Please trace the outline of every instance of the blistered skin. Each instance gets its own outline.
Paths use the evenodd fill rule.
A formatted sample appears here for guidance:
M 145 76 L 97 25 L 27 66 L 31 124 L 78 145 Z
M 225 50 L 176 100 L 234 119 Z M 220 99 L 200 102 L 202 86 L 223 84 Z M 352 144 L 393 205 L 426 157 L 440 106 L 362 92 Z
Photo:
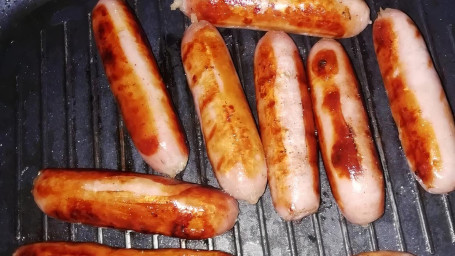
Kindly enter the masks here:
M 254 204 L 264 192 L 267 180 L 267 169 L 262 144 L 252 115 L 227 48 L 220 34 L 210 23 L 203 21 L 192 25 L 186 31 L 182 40 L 182 59 L 188 82 L 199 118 L 209 158 L 219 183 L 224 190 L 236 198 Z
M 233 256 L 230 254 L 218 251 L 208 251 L 184 249 L 160 249 L 148 250 L 122 249 L 114 248 L 94 243 L 81 243 L 59 242 L 45 242 L 41 243 L 37 243 L 23 246 L 17 249 L 13 256 L 92 256 Z
M 317 163 L 317 147 L 311 101 L 308 90 L 303 64 L 296 46 L 290 37 L 285 32 L 268 32 L 258 43 L 255 53 L 254 62 L 254 68 L 257 108 L 259 117 L 261 136 L 267 160 L 269 185 L 275 209 L 284 220 L 297 220 L 317 211 L 320 199 L 319 174 Z
M 455 128 L 453 116 L 439 78 L 420 32 L 411 19 L 401 11 L 393 9 L 387 9 L 380 12 L 378 17 L 373 26 L 373 37 L 377 58 L 389 100 L 393 117 L 397 126 L 401 142 L 410 167 L 417 179 L 424 189 L 431 193 L 447 193 L 455 190 Z
M 363 31 L 370 21 L 369 15 L 371 11 L 363 0 L 287 0 L 222 0 L 218 1 L 208 0 L 175 0 L 171 8 L 175 9 L 178 8 L 190 18 L 200 20 L 205 20 L 217 26 L 226 27 L 236 27 L 263 30 L 273 30 L 284 31 L 292 33 L 334 38 L 340 38 L 351 37 L 356 35 Z
M 124 0 L 100 0 L 92 12 L 92 21 L 95 40 L 113 93 L 117 101 L 127 128 L 136 147 L 146 162 L 155 170 L 173 177 L 185 168 L 188 158 L 188 150 L 183 133 L 155 61 L 142 30 Z
M 366 252 L 355 255 L 358 256 L 415 256 L 409 253 L 404 252 L 386 251 L 378 251 L 374 252 Z
M 322 156 L 324 164 L 334 197 L 342 213 L 351 223 L 365 225 L 379 218 L 384 213 L 384 181 L 378 158 L 369 127 L 368 120 L 359 91 L 359 86 L 347 55 L 343 48 L 336 40 L 324 39 L 314 45 L 310 52 L 308 62 L 308 70 L 312 99 Z
M 232 228 L 235 223 L 238 213 L 238 205 L 236 200 L 225 193 L 217 189 L 157 176 L 134 173 L 109 171 L 67 170 L 55 170 L 47 169 L 40 172 L 39 176 L 35 180 L 32 192 L 36 203 L 43 212 L 52 217 L 74 223 L 82 223 L 102 227 L 112 227 L 120 229 L 130 229 L 138 232 L 159 234 L 187 239 L 206 239 L 223 233 Z

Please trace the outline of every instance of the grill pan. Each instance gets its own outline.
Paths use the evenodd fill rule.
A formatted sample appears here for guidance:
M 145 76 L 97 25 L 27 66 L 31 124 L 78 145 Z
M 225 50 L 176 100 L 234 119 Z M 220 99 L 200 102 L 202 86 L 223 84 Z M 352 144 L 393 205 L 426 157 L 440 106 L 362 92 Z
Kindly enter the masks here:
M 403 250 L 419 255 L 455 255 L 455 232 L 454 221 L 455 193 L 444 195 L 431 195 L 422 190 L 409 171 L 391 114 L 374 53 L 371 25 L 357 37 L 341 40 L 350 57 L 359 80 L 375 141 L 383 168 L 386 182 L 386 207 L 384 216 L 367 227 L 352 225 L 341 216 L 331 193 L 322 163 L 319 164 L 321 173 L 321 204 L 318 213 L 295 222 L 283 222 L 275 212 L 268 189 L 256 206 L 240 202 L 241 211 L 236 225 L 232 230 L 213 239 L 194 241 L 106 228 L 97 228 L 79 224 L 70 224 L 47 217 L 37 208 L 30 193 L 33 179 L 41 168 L 49 167 L 88 168 L 106 168 L 148 173 L 156 173 L 144 163 L 133 145 L 120 116 L 95 47 L 90 22 L 90 11 L 97 2 L 93 0 L 72 1 L 68 0 L 0 0 L 0 255 L 9 255 L 20 245 L 41 241 L 91 241 L 117 247 L 146 248 L 183 247 L 197 249 L 217 249 L 237 255 L 348 255 L 371 250 Z M 143 26 L 185 131 L 190 149 L 190 158 L 185 171 L 176 178 L 187 181 L 218 186 L 206 153 L 198 120 L 186 81 L 180 57 L 180 44 L 183 33 L 189 22 L 180 11 L 170 11 L 171 0 L 135 0 L 129 2 Z M 455 2 L 448 0 L 377 1 L 367 0 L 373 20 L 382 6 L 402 9 L 416 22 L 426 41 L 453 111 L 455 104 L 455 65 L 454 16 Z M 220 29 L 232 56 L 251 108 L 257 121 L 253 79 L 253 55 L 256 43 L 265 32 L 228 29 Z M 292 35 L 305 62 L 310 48 L 318 38 Z

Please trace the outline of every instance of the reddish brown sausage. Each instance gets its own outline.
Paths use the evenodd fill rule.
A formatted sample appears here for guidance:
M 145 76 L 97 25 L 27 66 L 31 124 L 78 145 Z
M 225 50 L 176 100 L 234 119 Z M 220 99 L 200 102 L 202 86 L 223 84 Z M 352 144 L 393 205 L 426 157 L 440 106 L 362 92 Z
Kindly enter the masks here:
M 261 133 L 261 137 L 266 155 L 269 184 L 274 206 L 281 217 L 286 220 L 297 220 L 317 211 L 320 199 L 319 184 L 319 175 L 317 159 L 317 147 L 311 101 L 306 80 L 303 64 L 296 46 L 290 37 L 284 32 L 271 32 L 267 33 L 259 42 L 256 49 L 254 63 L 254 68 L 257 108 Z
M 204 239 L 218 235 L 232 228 L 235 223 L 238 213 L 238 205 L 235 199 L 217 189 L 157 176 L 134 173 L 110 171 L 66 170 L 54 170 L 48 169 L 42 171 L 34 181 L 33 194 L 35 201 L 41 210 L 49 216 L 73 223 L 81 223 L 104 227 L 112 227 L 122 229 L 129 229 L 140 232 L 149 233 L 155 233 L 187 239 Z
M 453 116 L 439 78 L 420 32 L 411 19 L 403 12 L 393 9 L 387 9 L 380 12 L 378 17 L 373 26 L 373 37 L 376 54 L 391 108 L 392 114 L 398 129 L 400 139 L 410 167 L 422 187 L 431 193 L 447 193 L 455 190 L 455 126 Z
M 104 65 L 105 71 L 110 83 L 112 91 L 117 101 L 127 128 L 136 147 L 144 159 L 153 169 L 173 177 L 185 168 L 188 158 L 188 151 L 183 133 L 155 61 L 144 35 L 136 19 L 131 12 L 124 0 L 100 0 L 94 9 L 92 15 L 93 31 L 97 46 Z
M 233 256 L 230 254 L 218 251 L 208 251 L 184 249 L 161 249 L 147 250 L 125 249 L 112 248 L 110 247 L 94 243 L 80 243 L 58 242 L 47 242 L 43 243 L 39 243 L 23 246 L 17 249 L 13 256 L 60 256 L 64 255 L 69 256 L 144 256 Z
M 201 20 L 205 20 L 217 26 L 226 27 L 236 27 L 263 30 L 271 30 L 284 31 L 292 33 L 310 35 L 324 37 L 351 37 L 360 33 L 369 24 L 370 20 L 369 16 L 370 12 L 368 7 L 363 0 L 275 0 L 220 0 L 216 1 L 210 0 L 175 0 L 171 7 L 173 9 L 181 8 L 179 9 L 194 21 Z
M 308 70 L 312 97 L 320 145 L 325 167 L 334 197 L 341 211 L 348 221 L 356 224 L 365 225 L 379 218 L 384 213 L 384 181 L 378 158 L 369 127 L 368 118 L 361 99 L 357 80 L 347 55 L 343 48 L 336 40 L 324 39 L 314 45 L 310 52 L 308 62 Z
M 404 252 L 386 251 L 378 251 L 374 252 L 366 252 L 355 255 L 357 256 L 413 256 L 412 254 Z
M 219 32 L 210 23 L 203 21 L 192 25 L 186 30 L 182 42 L 182 59 L 189 86 L 193 96 L 195 105 L 200 121 L 209 158 L 219 183 L 224 190 L 236 198 L 255 204 L 264 192 L 267 180 L 267 169 L 261 141 L 255 123 L 244 94 L 238 77 L 227 48 Z

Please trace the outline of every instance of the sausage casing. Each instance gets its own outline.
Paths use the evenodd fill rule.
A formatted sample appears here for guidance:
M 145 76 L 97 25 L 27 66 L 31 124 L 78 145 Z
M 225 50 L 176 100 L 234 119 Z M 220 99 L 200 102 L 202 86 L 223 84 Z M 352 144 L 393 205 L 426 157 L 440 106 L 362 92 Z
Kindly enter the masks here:
M 346 219 L 355 224 L 365 225 L 379 218 L 384 213 L 384 181 L 378 158 L 369 127 L 368 120 L 359 91 L 359 86 L 348 57 L 342 46 L 336 40 L 324 39 L 314 45 L 310 52 L 308 62 L 308 70 L 313 106 L 316 119 L 319 140 L 325 168 L 335 200 Z
M 388 251 L 377 251 L 373 252 L 366 252 L 355 255 L 357 256 L 413 256 L 412 254 L 404 252 Z
M 155 170 L 173 177 L 185 168 L 188 158 L 188 151 L 183 133 L 178 118 L 173 109 L 172 104 L 152 53 L 141 28 L 124 0 L 100 0 L 92 12 L 92 21 L 94 36 L 112 91 L 117 101 L 127 128 L 136 147 L 146 162 Z
M 219 183 L 224 190 L 236 198 L 255 204 L 264 192 L 267 180 L 267 169 L 262 144 L 255 123 L 227 48 L 219 32 L 208 22 L 202 21 L 193 24 L 186 30 L 182 42 L 182 59 L 188 82 L 199 118 L 209 158 Z
M 70 256 L 78 256 L 82 255 L 87 256 L 231 256 L 231 254 L 218 251 L 208 251 L 184 249 L 162 249 L 146 250 L 126 249 L 112 248 L 107 246 L 94 243 L 81 243 L 59 242 L 44 242 L 42 243 L 37 243 L 23 246 L 17 249 L 13 255 L 14 256 L 59 256 L 63 255 Z
M 390 104 L 393 117 L 397 126 L 401 143 L 411 169 L 422 187 L 431 193 L 447 193 L 455 189 L 455 126 L 453 116 L 439 78 L 420 32 L 411 19 L 404 13 L 395 9 L 386 9 L 381 11 L 373 26 L 373 37 L 376 54 Z
M 364 0 L 301 0 L 297 1 L 293 0 L 234 0 L 236 1 L 224 0 L 215 1 L 211 0 L 175 0 L 171 8 L 174 9 L 179 8 L 182 12 L 193 20 L 205 20 L 217 26 L 226 27 L 237 27 L 262 30 L 274 30 L 292 33 L 334 38 L 351 37 L 360 33 L 369 24 L 370 20 L 369 16 L 370 11 Z
M 267 160 L 269 185 L 275 209 L 284 220 L 297 220 L 317 211 L 320 199 L 317 143 L 316 143 L 314 122 L 311 102 L 304 67 L 296 46 L 292 40 L 286 33 L 270 31 L 259 41 L 255 51 L 254 68 L 257 107 L 262 141 Z
M 132 230 L 147 233 L 155 233 L 187 239 L 204 239 L 218 235 L 232 228 L 235 223 L 238 213 L 238 205 L 236 200 L 225 193 L 217 189 L 157 176 L 135 173 L 108 171 L 67 170 L 47 169 L 40 172 L 35 180 L 32 192 L 36 203 L 43 212 L 52 217 L 75 223 L 82 223 L 97 226 Z

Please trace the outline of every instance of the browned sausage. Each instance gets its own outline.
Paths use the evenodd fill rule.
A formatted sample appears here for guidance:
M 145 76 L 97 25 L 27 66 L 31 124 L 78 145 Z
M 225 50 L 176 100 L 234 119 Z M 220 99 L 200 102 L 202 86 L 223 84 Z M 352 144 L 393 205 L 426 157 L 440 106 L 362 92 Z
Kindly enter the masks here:
M 413 256 L 412 254 L 404 252 L 386 251 L 378 251 L 374 252 L 366 252 L 355 255 L 357 256 Z
M 64 255 L 69 256 L 144 256 L 233 256 L 230 254 L 218 251 L 208 251 L 184 249 L 161 249 L 147 250 L 125 249 L 114 248 L 94 243 L 81 243 L 59 242 L 46 242 L 44 243 L 37 243 L 23 246 L 17 249 L 13 256 L 60 256 Z
M 351 37 L 356 35 L 363 31 L 370 21 L 369 15 L 370 11 L 364 0 L 301 0 L 297 1 L 293 0 L 219 0 L 215 1 L 211 0 L 175 0 L 171 7 L 173 10 L 179 8 L 182 12 L 194 21 L 201 20 L 205 20 L 217 26 L 226 27 L 236 27 L 263 30 L 271 30 L 284 31 L 292 33 L 310 35 L 324 37 Z
M 112 91 L 117 101 L 127 128 L 136 147 L 146 162 L 155 170 L 173 177 L 185 168 L 188 158 L 188 151 L 182 130 L 154 58 L 139 24 L 124 0 L 100 0 L 94 9 L 92 15 L 93 31 L 97 46 L 104 65 L 105 71 L 110 83 Z
M 81 223 L 104 227 L 112 227 L 122 229 L 129 229 L 140 232 L 149 233 L 155 233 L 187 239 L 204 239 L 218 235 L 232 228 L 235 223 L 238 213 L 238 205 L 235 199 L 217 189 L 157 176 L 127 172 L 50 169 L 42 170 L 34 182 L 33 193 L 35 201 L 41 210 L 49 216 L 73 223 Z
M 454 119 L 439 77 L 434 68 L 432 61 L 420 32 L 411 19 L 404 13 L 395 9 L 386 9 L 381 11 L 373 26 L 373 37 L 376 54 L 391 108 L 392 114 L 398 129 L 400 139 L 410 167 L 422 187 L 431 193 L 447 193 L 455 190 L 455 128 Z
M 223 189 L 237 199 L 245 200 L 255 204 L 264 192 L 267 180 L 267 169 L 262 144 L 255 123 L 227 48 L 219 32 L 210 23 L 203 21 L 192 25 L 186 31 L 182 40 L 182 59 L 190 89 L 193 96 L 195 105 L 200 121 L 208 155 L 218 181 Z
M 330 39 L 323 39 L 314 45 L 310 52 L 308 62 L 308 71 L 314 110 L 318 132 L 319 141 L 326 171 L 335 200 L 346 219 L 355 224 L 365 225 L 379 218 L 384 213 L 384 181 L 375 146 L 374 146 L 368 122 L 368 118 L 361 99 L 357 80 L 347 55 L 343 48 L 337 41 Z
M 266 155 L 269 185 L 275 209 L 284 220 L 297 220 L 317 211 L 320 199 L 317 147 L 311 101 L 309 93 L 303 64 L 296 46 L 290 37 L 285 32 L 276 32 L 270 31 L 259 42 L 256 49 L 254 63 L 254 68 L 257 108 L 261 133 L 261 137 Z

